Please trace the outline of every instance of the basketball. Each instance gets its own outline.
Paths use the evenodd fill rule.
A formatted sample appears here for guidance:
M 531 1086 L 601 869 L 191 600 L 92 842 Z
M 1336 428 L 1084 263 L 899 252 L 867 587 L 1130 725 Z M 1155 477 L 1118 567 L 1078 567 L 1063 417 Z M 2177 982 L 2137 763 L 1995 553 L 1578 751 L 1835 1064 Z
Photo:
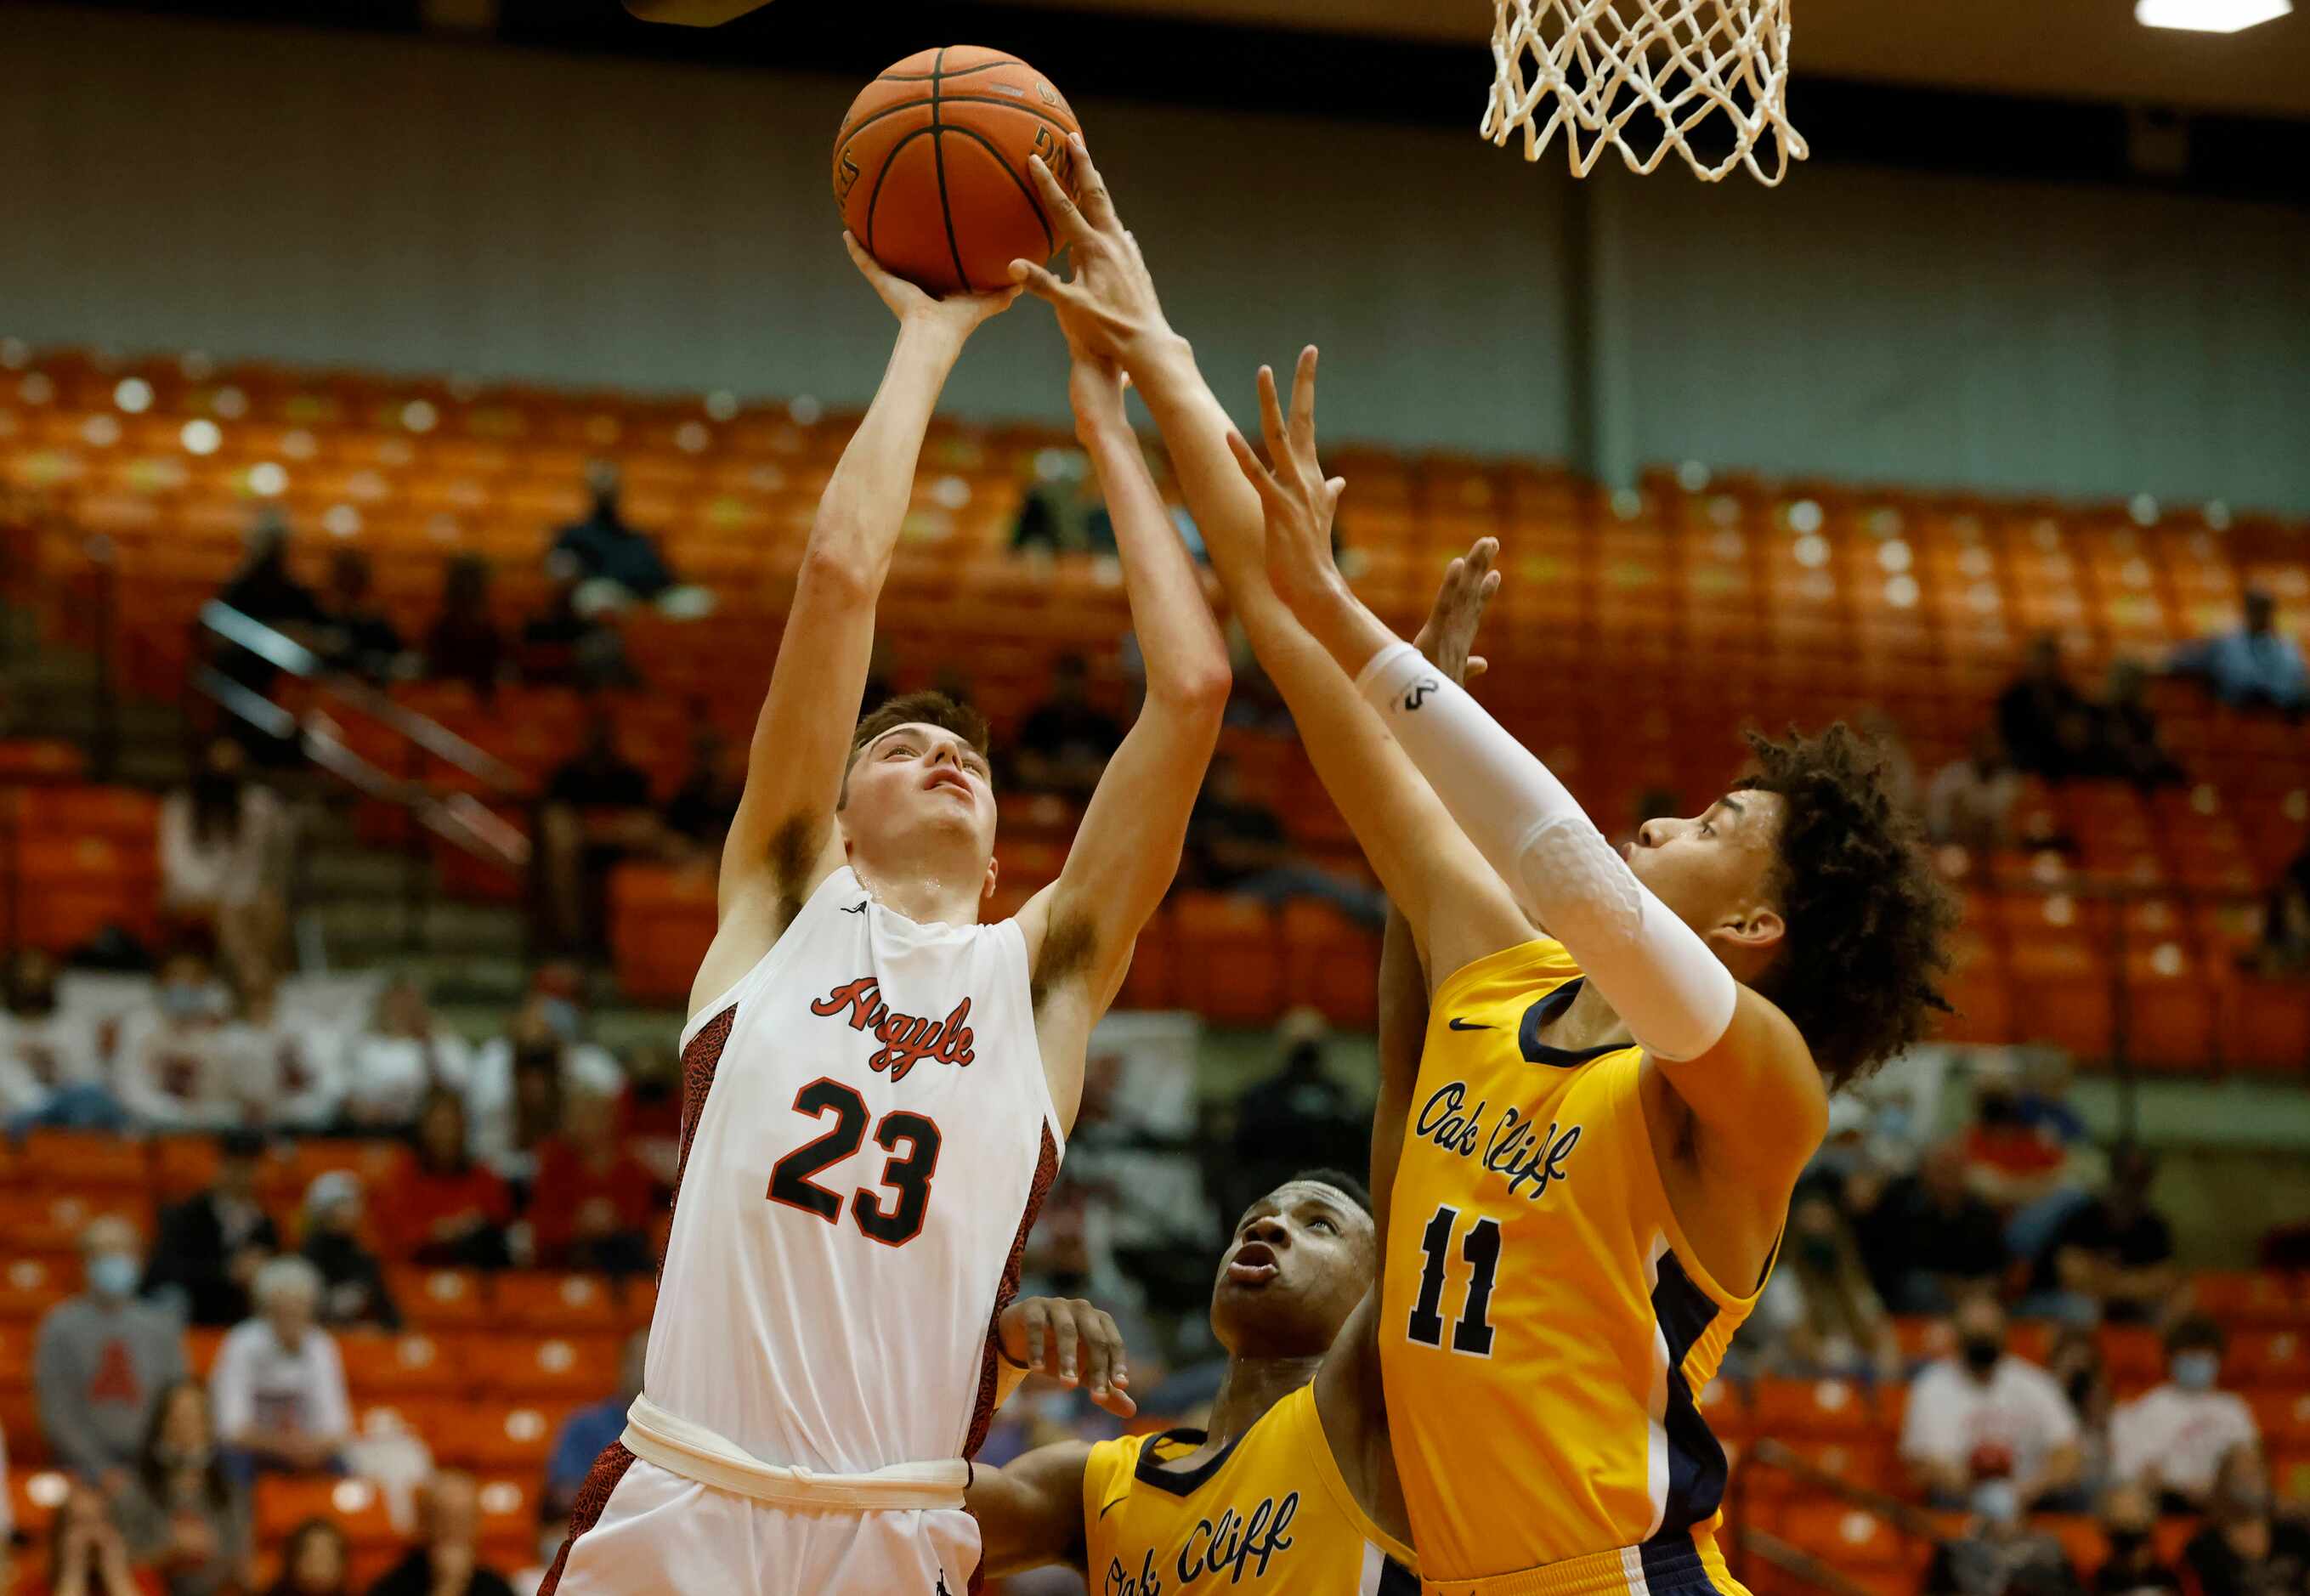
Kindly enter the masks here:
M 1064 96 L 1030 65 L 1006 53 L 979 47 L 953 46 L 917 52 L 884 70 L 857 96 L 843 121 L 833 155 L 833 190 L 846 226 L 883 267 L 938 295 L 1007 288 L 1012 260 L 1047 261 L 1058 244 L 1027 165 L 1038 153 L 1071 195 L 1076 180 L 1067 140 L 1080 126 Z

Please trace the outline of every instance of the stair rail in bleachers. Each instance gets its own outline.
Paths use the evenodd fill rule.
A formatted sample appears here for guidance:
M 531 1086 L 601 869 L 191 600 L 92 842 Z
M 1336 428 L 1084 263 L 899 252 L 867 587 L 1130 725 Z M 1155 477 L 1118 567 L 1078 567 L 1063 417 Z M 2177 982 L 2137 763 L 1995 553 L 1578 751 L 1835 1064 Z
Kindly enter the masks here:
M 421 942 L 429 876 L 423 835 L 430 832 L 473 857 L 526 882 L 533 869 L 535 798 L 522 773 L 429 717 L 417 713 L 368 683 L 331 672 L 320 656 L 294 638 L 217 600 L 209 600 L 198 612 L 195 629 L 308 685 L 317 696 L 366 717 L 396 735 L 404 752 L 405 771 L 396 776 L 348 745 L 335 719 L 317 705 L 299 714 L 243 681 L 196 647 L 187 685 L 256 730 L 283 742 L 292 741 L 314 765 L 345 782 L 361 797 L 395 806 L 407 815 L 404 903 L 405 935 L 412 947 Z M 533 828 L 525 833 L 464 786 L 443 787 L 425 779 L 424 764 L 429 756 L 500 800 L 530 811 Z
M 1945 1538 L 1943 1524 L 1933 1514 L 1889 1495 L 1855 1483 L 1810 1461 L 1783 1442 L 1766 1437 L 1753 1442 L 1733 1476 L 1734 1546 L 1744 1563 L 1751 1557 L 1834 1596 L 1850 1596 L 1867 1589 L 1821 1562 L 1818 1557 L 1770 1532 L 1748 1524 L 1749 1474 L 1760 1468 L 1776 1470 L 1821 1496 L 1885 1522 L 1904 1539 L 1934 1546 Z

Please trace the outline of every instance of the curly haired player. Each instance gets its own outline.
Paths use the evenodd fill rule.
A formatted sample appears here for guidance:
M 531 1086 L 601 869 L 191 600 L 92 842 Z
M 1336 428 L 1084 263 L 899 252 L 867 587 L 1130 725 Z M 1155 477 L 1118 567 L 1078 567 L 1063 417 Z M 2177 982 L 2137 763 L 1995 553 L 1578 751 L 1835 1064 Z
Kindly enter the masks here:
M 1075 265 L 1071 282 L 1021 261 L 1013 276 L 1055 306 L 1071 337 L 1125 367 L 1159 426 L 1214 563 L 1263 665 L 1285 696 L 1318 773 L 1408 924 L 1430 978 L 1430 1017 L 1417 1080 L 1404 1097 L 1377 1331 L 1394 1447 L 1426 1590 L 1452 1596 L 1574 1596 L 1736 1591 L 1714 1540 L 1727 1468 L 1695 1401 L 1769 1275 L 1794 1182 L 1824 1135 L 1829 1091 L 1919 1037 L 1940 1000 L 1934 981 L 1952 911 L 1914 829 L 1886 797 L 1871 752 L 1845 731 L 1759 747 L 1759 772 L 1691 819 L 1653 820 L 1616 854 L 1548 768 L 1356 599 L 1333 562 L 1330 524 L 1342 483 L 1322 474 L 1314 443 L 1315 351 L 1303 353 L 1287 421 L 1270 372 L 1260 377 L 1269 469 L 1236 432 L 1162 313 L 1144 264 L 1086 152 L 1075 149 L 1081 207 L 1038 171 Z M 1488 581 L 1489 539 L 1460 576 Z

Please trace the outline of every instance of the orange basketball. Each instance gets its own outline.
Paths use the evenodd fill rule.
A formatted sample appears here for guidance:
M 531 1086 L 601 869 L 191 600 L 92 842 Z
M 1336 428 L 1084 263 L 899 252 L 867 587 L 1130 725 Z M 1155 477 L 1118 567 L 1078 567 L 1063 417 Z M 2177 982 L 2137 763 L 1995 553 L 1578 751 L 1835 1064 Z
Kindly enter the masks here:
M 1066 140 L 1080 126 L 1063 96 L 1031 66 L 1003 52 L 973 46 L 954 46 L 920 52 L 893 65 L 861 91 L 846 116 L 834 149 L 833 189 L 847 228 L 885 268 L 938 295 L 1007 288 L 1012 260 L 1048 261 L 1059 244 L 1027 166 L 1039 153 L 1062 186 L 1073 194 L 1076 176 Z

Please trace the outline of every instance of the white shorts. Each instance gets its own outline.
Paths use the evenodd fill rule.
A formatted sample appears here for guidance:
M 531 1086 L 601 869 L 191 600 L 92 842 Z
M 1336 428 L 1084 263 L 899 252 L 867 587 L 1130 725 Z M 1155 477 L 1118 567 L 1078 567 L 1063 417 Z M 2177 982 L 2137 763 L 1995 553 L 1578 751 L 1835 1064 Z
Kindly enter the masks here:
M 977 1522 L 963 1510 L 853 1512 L 781 1508 L 693 1481 L 632 1456 L 616 1443 L 599 1457 L 578 1498 L 568 1536 L 537 1596 L 965 1596 L 980 1559 L 981 1543 Z

